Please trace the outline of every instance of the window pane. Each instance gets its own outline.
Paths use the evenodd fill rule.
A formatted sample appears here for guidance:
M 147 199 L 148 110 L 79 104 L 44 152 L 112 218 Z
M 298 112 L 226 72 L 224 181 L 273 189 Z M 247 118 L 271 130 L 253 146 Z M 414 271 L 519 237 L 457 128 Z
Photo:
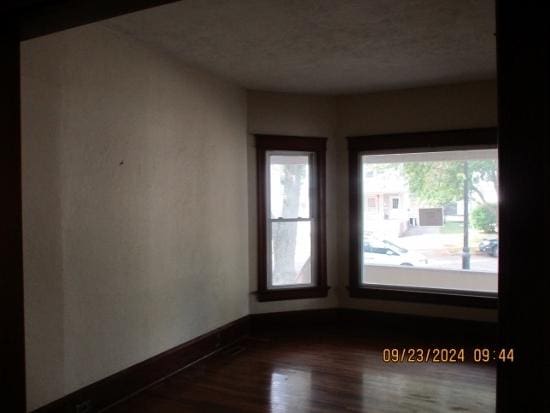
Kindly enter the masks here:
M 470 150 L 442 152 L 362 156 L 362 202 L 363 208 L 362 283 L 403 286 L 497 292 L 498 254 L 498 175 L 496 150 Z
M 271 254 L 272 286 L 279 286 L 301 284 L 311 284 L 312 280 L 311 257 L 311 223 L 307 221 L 302 221 L 298 222 L 271 222 Z
M 309 192 L 310 188 L 309 183 L 310 155 L 306 154 L 298 155 L 269 155 L 269 161 L 271 218 L 310 218 Z

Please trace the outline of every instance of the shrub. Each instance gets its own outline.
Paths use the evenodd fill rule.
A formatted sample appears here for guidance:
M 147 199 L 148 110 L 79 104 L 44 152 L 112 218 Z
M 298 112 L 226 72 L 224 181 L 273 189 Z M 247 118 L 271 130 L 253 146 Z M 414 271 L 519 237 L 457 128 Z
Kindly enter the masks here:
M 472 213 L 471 218 L 473 227 L 477 229 L 487 233 L 494 233 L 497 225 L 496 205 L 483 205 L 475 208 Z

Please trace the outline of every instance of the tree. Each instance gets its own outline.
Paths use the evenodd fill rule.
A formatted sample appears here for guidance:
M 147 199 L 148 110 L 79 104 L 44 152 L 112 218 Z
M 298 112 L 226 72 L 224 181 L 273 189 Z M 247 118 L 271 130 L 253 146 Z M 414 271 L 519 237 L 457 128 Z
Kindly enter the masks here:
M 496 160 L 467 160 L 462 161 L 446 161 L 406 163 L 403 168 L 408 179 L 409 187 L 417 199 L 428 202 L 435 206 L 443 206 L 451 202 L 462 199 L 464 203 L 464 240 L 462 258 L 462 269 L 470 269 L 469 234 L 469 204 L 470 198 L 473 194 L 477 201 L 488 211 L 496 217 L 498 211 L 496 205 L 488 202 L 480 188 L 480 182 L 491 182 L 498 193 L 497 169 Z
M 451 202 L 455 202 L 463 199 L 464 187 L 464 161 L 437 161 L 435 162 L 413 162 L 404 164 L 404 171 L 407 177 L 410 189 L 417 199 L 430 203 L 435 206 L 443 206 Z M 468 184 L 471 194 L 479 204 L 483 205 L 496 214 L 498 206 L 487 201 L 479 186 L 481 182 L 490 182 L 498 194 L 497 166 L 495 160 L 469 160 L 468 165 L 469 171 L 469 180 Z
M 295 262 L 295 258 L 298 222 L 282 222 L 274 225 L 272 229 L 273 237 L 274 274 L 276 271 L 279 283 L 291 284 L 295 282 L 296 273 Z M 294 217 L 298 215 L 300 194 L 305 174 L 305 169 L 303 164 L 284 164 L 280 179 L 283 189 L 283 200 L 282 217 Z

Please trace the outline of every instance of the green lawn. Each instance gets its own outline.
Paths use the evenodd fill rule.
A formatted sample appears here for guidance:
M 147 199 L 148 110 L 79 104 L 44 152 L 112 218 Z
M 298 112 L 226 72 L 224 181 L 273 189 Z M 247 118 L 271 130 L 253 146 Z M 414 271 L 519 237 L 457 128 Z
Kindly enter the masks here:
M 461 222 L 446 222 L 441 228 L 440 233 L 445 234 L 463 233 L 463 223 Z
M 499 234 L 489 234 L 481 232 L 471 227 L 470 226 L 469 236 L 469 240 L 470 248 L 476 250 L 480 242 L 484 239 L 488 239 L 497 238 Z M 463 234 L 463 222 L 447 222 L 441 227 L 440 232 L 442 234 Z M 453 246 L 457 248 L 462 248 L 462 238 L 456 238 L 457 244 Z M 455 240 L 454 236 L 452 239 Z

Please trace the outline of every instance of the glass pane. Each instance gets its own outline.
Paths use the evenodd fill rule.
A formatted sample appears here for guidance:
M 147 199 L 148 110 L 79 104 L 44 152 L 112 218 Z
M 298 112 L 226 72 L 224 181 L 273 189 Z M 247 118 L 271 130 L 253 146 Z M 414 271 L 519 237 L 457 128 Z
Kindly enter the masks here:
M 311 257 L 311 222 L 305 221 L 297 222 L 271 222 L 271 260 L 272 282 L 272 286 L 279 286 L 301 284 L 311 284 L 312 280 Z
M 270 185 L 271 215 L 272 218 L 310 218 L 309 190 L 309 173 L 310 167 L 309 163 L 310 157 L 307 153 L 298 155 L 269 155 L 269 162 Z
M 362 255 L 363 283 L 374 284 L 497 292 L 498 254 L 498 175 L 496 150 L 473 150 L 430 153 L 378 155 L 362 155 L 362 184 L 363 226 Z

